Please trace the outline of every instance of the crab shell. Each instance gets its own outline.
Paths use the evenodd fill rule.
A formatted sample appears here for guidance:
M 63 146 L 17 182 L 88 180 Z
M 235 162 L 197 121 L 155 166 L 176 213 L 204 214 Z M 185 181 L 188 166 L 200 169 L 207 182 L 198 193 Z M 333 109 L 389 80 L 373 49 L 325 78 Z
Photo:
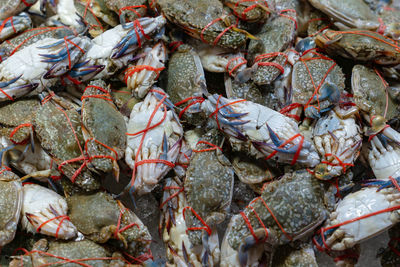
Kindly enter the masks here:
M 198 0 L 200 1 L 184 0 L 179 1 L 171 0 L 156 0 L 157 4 L 163 14 L 171 22 L 182 28 L 187 33 L 193 37 L 204 41 L 211 44 L 229 48 L 236 49 L 244 45 L 246 41 L 246 35 L 242 32 L 235 31 L 227 27 L 224 22 L 220 19 L 223 15 L 223 6 L 221 2 L 216 0 Z M 222 32 L 222 36 L 218 37 Z
M 316 166 L 316 176 L 320 179 L 329 179 L 342 174 L 345 170 L 346 165 L 342 166 L 338 160 L 338 159 L 349 167 L 354 163 L 358 156 L 361 148 L 362 138 L 360 127 L 357 124 L 354 116 L 342 119 L 338 117 L 335 111 L 331 110 L 327 115 L 319 119 L 313 129 L 313 138 L 315 146 L 324 161 L 329 161 L 332 165 L 326 163 L 322 163 Z M 322 175 L 318 170 L 320 166 L 324 169 Z
M 257 158 L 268 156 L 272 153 L 276 153 L 272 158 L 279 162 L 286 163 L 293 163 L 294 156 L 297 150 L 300 149 L 296 162 L 306 166 L 316 166 L 319 162 L 319 156 L 313 144 L 308 140 L 305 137 L 301 148 L 299 148 L 299 143 L 302 138 L 297 123 L 293 120 L 267 107 L 252 102 L 239 99 L 229 99 L 216 95 L 211 95 L 207 100 L 202 103 L 202 108 L 207 114 L 211 114 L 215 113 L 217 101 L 219 101 L 219 108 L 224 105 L 228 105 L 224 108 L 220 109 L 218 113 L 212 116 L 214 120 L 217 115 L 220 128 L 225 134 L 229 136 L 229 140 L 235 150 L 245 151 L 253 156 Z M 296 149 L 293 153 L 278 149 L 283 143 L 296 135 L 299 136 L 290 142 Z M 280 145 L 276 144 L 269 134 L 273 134 L 279 138 Z M 233 117 L 233 115 L 225 113 L 234 113 L 240 115 L 239 117 Z
M 109 92 L 110 90 L 102 80 L 96 80 L 91 82 L 89 86 L 85 90 L 82 100 L 82 110 L 81 114 L 82 120 L 82 130 L 83 136 L 87 144 L 87 152 L 90 157 L 103 156 L 110 156 L 114 159 L 104 158 L 93 158 L 91 161 L 95 168 L 104 172 L 107 172 L 113 169 L 117 178 L 119 177 L 119 169 L 117 161 L 123 157 L 126 146 L 126 124 L 123 116 L 117 109 L 113 103 L 101 97 L 99 98 L 95 96 L 98 95 L 103 96 L 108 94 L 110 98 Z M 96 142 L 102 142 L 100 144 Z
M 150 89 L 152 85 L 156 82 L 160 72 L 164 67 L 165 63 L 167 59 L 167 51 L 165 46 L 163 42 L 159 42 L 151 49 L 144 49 L 145 56 L 139 59 L 136 66 L 132 66 L 127 69 L 125 77 L 128 89 L 133 91 L 134 95 L 139 98 L 144 98 Z M 146 68 L 138 71 L 134 68 L 139 68 L 146 65 Z M 129 73 L 132 71 L 132 74 Z
M 349 194 L 342 200 L 338 204 L 334 212 L 332 212 L 328 221 L 324 226 L 325 228 L 339 224 L 348 220 L 354 219 L 365 215 L 399 205 L 400 201 L 398 189 L 394 187 L 377 191 L 377 187 L 366 187 L 356 192 Z M 332 250 L 344 250 L 352 247 L 356 244 L 373 237 L 394 226 L 400 219 L 398 210 L 381 213 L 346 224 L 340 226 L 331 234 L 325 237 L 325 242 Z
M 135 175 L 135 184 L 133 185 L 137 194 L 141 195 L 150 192 L 157 185 L 158 181 L 164 177 L 171 168 L 171 166 L 161 163 L 147 163 L 136 166 L 135 164 L 143 160 L 156 160 L 161 159 L 166 160 L 174 164 L 179 154 L 183 134 L 183 130 L 178 118 L 172 109 L 167 109 L 168 98 L 158 107 L 160 100 L 157 96 L 161 97 L 166 96 L 162 89 L 154 89 L 157 91 L 150 91 L 142 102 L 136 104 L 132 110 L 127 128 L 129 134 L 133 134 L 160 123 L 160 124 L 140 134 L 134 135 L 128 135 L 125 157 L 125 161 L 132 169 L 136 168 Z M 150 125 L 149 123 L 150 117 L 154 114 Z
M 316 179 L 306 170 L 302 170 L 285 174 L 280 180 L 269 183 L 264 187 L 261 197 L 254 199 L 245 209 L 243 213 L 233 216 L 228 226 L 221 248 L 221 266 L 238 266 L 241 259 L 240 254 L 247 251 L 247 265 L 255 267 L 264 250 L 263 242 L 255 242 L 248 225 L 243 216 L 245 216 L 252 227 L 256 236 L 261 240 L 265 241 L 266 245 L 275 246 L 289 243 L 290 237 L 294 240 L 309 236 L 319 224 L 323 222 L 328 215 L 328 211 L 324 202 L 326 200 L 325 191 L 321 182 Z M 264 201 L 275 216 L 274 218 L 264 204 Z M 277 225 L 276 220 L 278 221 L 286 233 L 282 232 L 281 228 Z M 260 224 L 259 219 L 261 219 L 265 227 Z M 268 236 L 264 231 L 268 230 Z
M 194 247 L 189 240 L 189 237 L 187 231 L 187 226 L 183 214 L 183 210 L 187 205 L 184 193 L 183 191 L 163 206 L 163 217 L 165 221 L 165 225 L 170 225 L 170 227 L 165 227 L 162 235 L 163 241 L 168 245 L 167 253 L 167 257 L 170 263 L 179 266 L 188 266 L 188 264 L 185 260 L 185 252 L 191 265 L 197 267 L 203 266 L 201 256 L 204 252 L 201 247 L 197 246 Z M 219 261 L 220 255 L 220 251 L 217 232 L 215 228 L 208 240 L 211 253 L 208 258 L 210 266 L 215 266 Z M 169 177 L 166 182 L 166 186 L 178 186 L 178 184 Z M 172 192 L 164 191 L 163 201 L 164 201 L 171 196 Z M 168 209 L 172 209 L 172 214 L 173 218 L 169 217 L 171 213 Z
M 65 199 L 53 191 L 39 185 L 33 184 L 25 184 L 23 187 L 24 197 L 21 214 L 22 216 L 22 227 L 29 232 L 35 233 L 39 232 L 46 235 L 64 239 L 69 239 L 74 238 L 77 234 L 77 229 L 67 218 L 68 207 Z
M 4 0 L 1 2 L 0 13 L 0 20 L 2 20 L 17 14 L 21 12 L 29 6 L 33 5 L 38 1 L 36 0 L 28 0 L 24 1 L 20 0 Z
M 340 2 L 333 0 L 310 0 L 310 3 L 316 8 L 325 13 L 330 17 L 337 21 L 344 24 L 350 28 L 367 29 L 375 30 L 379 27 L 379 23 L 377 17 L 363 0 L 341 1 Z
M 1 247 L 9 243 L 14 239 L 19 220 L 22 207 L 23 197 L 23 191 L 21 183 L 18 179 L 18 176 L 11 172 L 3 170 L 0 176 L 0 188 L 1 192 L 0 203 L 1 206 L 0 215 L 1 220 L 0 225 L 0 245 Z

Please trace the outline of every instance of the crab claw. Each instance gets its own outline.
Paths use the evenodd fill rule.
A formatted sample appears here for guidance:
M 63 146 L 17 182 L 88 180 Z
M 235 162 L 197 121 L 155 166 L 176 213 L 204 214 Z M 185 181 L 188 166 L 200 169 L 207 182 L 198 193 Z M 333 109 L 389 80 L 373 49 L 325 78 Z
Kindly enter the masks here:
M 150 39 L 149 34 L 153 35 L 162 29 L 166 22 L 166 20 L 162 15 L 157 17 L 153 18 L 148 17 L 140 18 L 132 22 L 123 25 L 123 29 L 131 29 L 127 34 L 114 48 L 115 51 L 112 54 L 111 58 L 116 59 L 124 56 L 131 53 L 137 49 L 141 47 L 144 42 Z
M 24 193 L 24 197 L 22 209 L 23 218 L 22 219 L 22 227 L 28 231 L 34 233 L 39 232 L 43 234 L 63 239 L 69 239 L 74 238 L 77 234 L 77 228 L 71 223 L 66 215 L 67 213 L 67 204 L 64 198 L 51 190 L 36 184 L 25 184 L 23 188 Z
M 60 50 L 55 54 L 41 54 L 40 56 L 44 57 L 43 62 L 52 63 L 56 63 L 42 76 L 46 79 L 62 76 L 72 69 L 74 65 L 78 62 L 88 48 L 90 47 L 91 43 L 90 39 L 86 37 L 74 37 L 68 36 L 61 40 L 49 45 L 38 47 L 42 49 L 54 50 Z
M 18 81 L 21 76 L 20 76 L 6 82 L 0 82 L 0 91 L 1 89 L 0 97 L 0 101 L 12 100 L 19 97 L 23 96 L 27 94 L 38 87 L 38 83 L 25 84 L 21 85 L 17 85 L 13 84 Z
M 24 12 L 16 16 L 10 17 L 4 20 L 0 21 L 0 41 L 3 41 L 14 35 L 27 29 L 32 25 L 32 22 L 29 16 Z
M 105 66 L 103 65 L 94 65 L 86 66 L 86 64 L 90 61 L 86 61 L 84 62 L 75 64 L 71 71 L 66 74 L 66 78 L 71 80 L 75 83 L 80 83 L 91 80 L 93 78 L 99 73 L 104 70 Z
M 300 53 L 304 53 L 304 52 L 316 47 L 316 45 L 314 40 L 312 37 L 308 37 L 303 39 L 296 43 L 295 50 Z
M 367 180 L 366 182 L 361 185 L 366 186 L 378 186 L 380 187 L 376 190 L 379 191 L 386 188 L 393 187 L 395 186 L 392 180 Z M 397 183 L 400 183 L 400 177 L 398 177 L 394 179 Z

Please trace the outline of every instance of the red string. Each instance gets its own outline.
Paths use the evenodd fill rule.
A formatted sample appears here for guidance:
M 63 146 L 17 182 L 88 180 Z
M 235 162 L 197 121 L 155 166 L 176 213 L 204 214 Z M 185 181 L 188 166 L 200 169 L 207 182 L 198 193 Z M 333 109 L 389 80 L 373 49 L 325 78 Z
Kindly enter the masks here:
M 383 117 L 386 118 L 389 102 L 388 95 L 388 84 L 384 79 L 380 73 L 375 67 L 374 69 L 376 73 L 379 77 L 383 84 L 385 88 L 386 103 L 385 108 L 384 114 Z
M 239 0 L 241 1 L 237 1 L 232 10 L 233 10 L 233 12 L 236 16 L 241 18 L 243 20 L 248 20 L 247 17 L 247 12 L 251 11 L 252 10 L 261 5 L 258 0 Z M 239 7 L 239 4 L 245 3 L 248 2 L 255 2 L 254 4 L 247 7 L 242 11 L 242 13 L 237 12 L 237 8 Z M 266 0 L 263 0 L 263 4 L 265 4 L 265 7 L 268 8 L 268 4 Z
M 288 15 L 282 14 L 282 13 L 286 12 L 290 12 L 294 13 L 295 17 L 297 13 L 296 12 L 294 9 L 283 9 L 285 10 L 281 10 L 279 15 L 283 17 L 285 17 L 293 21 L 295 25 L 295 29 L 296 31 L 298 26 L 297 24 L 297 20 L 294 18 Z
M 300 137 L 299 147 L 298 148 L 292 160 L 291 165 L 294 165 L 297 161 L 299 155 L 303 145 L 304 140 L 304 136 L 303 136 L 299 133 L 286 140 L 283 144 L 282 144 L 277 148 L 283 148 L 283 147 L 291 142 L 297 138 Z M 275 150 L 269 155 L 268 156 L 266 159 L 267 160 L 271 158 L 277 154 L 277 151 Z
M 350 163 L 345 163 L 341 161 L 339 157 L 334 154 L 328 153 L 324 155 L 326 158 L 330 156 L 333 156 L 338 162 L 337 164 L 330 162 L 326 161 L 322 161 L 320 162 L 331 166 L 341 166 L 343 170 L 344 174 L 346 172 L 346 168 L 347 166 L 352 167 L 355 165 Z
M 385 31 L 387 27 L 382 19 L 383 18 L 378 18 L 379 24 L 379 29 L 378 27 L 377 31 L 379 34 L 384 34 Z
M 188 231 L 205 230 L 208 234 L 210 236 L 212 232 L 211 228 L 210 228 L 197 212 L 191 207 L 189 206 L 185 206 L 183 210 L 183 216 L 185 220 L 185 212 L 187 209 L 191 209 L 190 210 L 195 216 L 203 225 L 202 227 L 191 227 L 187 228 L 186 233 L 188 233 Z
M 164 102 L 167 97 L 167 95 L 163 92 L 155 89 L 151 89 L 150 92 L 156 92 L 163 95 L 163 97 L 158 103 L 154 109 L 145 128 L 145 129 L 142 130 L 135 133 L 126 133 L 126 135 L 131 136 L 135 136 L 141 134 L 142 134 L 142 137 L 138 146 L 136 156 L 135 154 L 135 159 L 138 159 L 147 133 L 152 129 L 158 126 L 163 123 L 166 117 L 167 113 L 167 109 L 164 103 Z M 158 159 L 148 159 L 146 160 L 139 161 L 135 160 L 134 166 L 130 183 L 131 187 L 133 187 L 135 180 L 136 171 L 137 167 L 146 163 L 162 163 L 167 165 L 171 167 L 171 168 L 175 166 L 172 162 L 164 160 Z M 157 111 L 163 104 L 163 112 L 164 110 L 163 118 L 158 122 L 153 125 L 151 125 L 153 119 Z
M 398 241 L 396 242 L 400 241 L 400 238 L 391 238 L 388 244 L 388 246 L 396 255 L 400 257 L 400 251 L 395 248 L 392 243 L 394 242 L 392 241 Z
M 23 34 L 27 32 L 39 30 L 41 31 L 30 36 L 25 39 L 20 43 L 16 46 L 10 54 L 11 57 L 15 52 L 17 52 L 20 47 L 28 41 L 33 38 L 41 34 L 43 34 L 47 32 L 59 29 L 66 28 L 65 26 L 62 26 L 58 27 L 49 27 L 35 28 L 27 30 L 22 33 Z
M 219 123 L 218 114 L 219 110 L 227 106 L 233 105 L 241 102 L 245 102 L 246 101 L 245 99 L 241 99 L 234 101 L 231 102 L 221 106 L 222 107 L 218 107 L 220 100 L 222 96 L 220 94 L 219 96 L 216 104 L 215 110 L 211 115 L 210 113 L 209 117 L 215 116 L 216 124 L 217 122 L 218 129 L 222 131 L 222 130 Z
M 191 102 L 186 106 L 186 107 L 181 110 L 178 116 L 180 119 L 188 109 L 192 106 L 198 103 L 201 103 L 205 101 L 205 99 L 201 97 L 197 96 L 193 96 L 182 100 L 177 103 L 175 103 L 175 106 L 179 106 L 183 104 L 192 100 L 195 100 Z
M 85 8 L 83 16 L 84 21 L 88 26 L 89 24 L 87 20 L 86 21 L 87 10 L 89 10 L 91 14 L 92 14 L 96 21 L 97 21 L 98 25 L 94 25 L 90 24 L 90 28 L 98 27 L 103 31 L 104 31 L 104 27 L 103 29 L 102 25 L 97 17 L 93 11 L 90 7 L 92 3 L 92 0 L 88 0 L 85 6 Z
M 65 44 L 67 51 L 68 58 L 69 64 L 69 68 L 71 71 L 72 65 L 71 59 L 68 43 L 69 43 L 76 47 L 77 48 L 84 54 L 85 54 L 85 51 L 76 44 L 70 40 L 69 40 L 67 36 L 65 36 L 64 39 Z
M 231 58 L 228 62 L 226 66 L 226 71 L 228 72 L 229 76 L 232 76 L 233 72 L 241 66 L 247 64 L 247 60 L 243 57 L 239 56 L 237 57 Z M 229 70 L 231 64 L 235 62 L 236 61 L 238 61 L 238 63 L 237 63 Z
M 288 117 L 290 117 L 298 121 L 300 121 L 301 117 L 295 114 L 290 114 L 291 111 L 303 106 L 299 103 L 292 103 L 285 107 L 280 110 L 279 112 L 284 115 Z
M 146 34 L 143 28 L 138 19 L 136 19 L 135 21 L 134 19 L 133 25 L 137 39 L 139 49 L 141 46 L 142 48 L 142 43 L 141 38 L 139 32 L 140 31 L 144 37 L 148 40 L 150 40 L 150 37 L 147 35 Z
M 175 186 L 165 186 L 163 189 L 163 191 L 168 190 L 178 190 L 178 191 L 169 196 L 165 201 L 160 204 L 159 208 L 162 209 L 164 205 L 168 203 L 171 200 L 176 197 L 182 192 L 183 192 L 184 188 L 183 187 Z
M 202 30 L 200 34 L 200 38 L 203 42 L 208 44 L 208 43 L 204 38 L 204 33 L 206 30 L 208 28 L 214 24 L 219 21 L 222 21 L 222 18 L 216 18 L 206 25 Z M 222 36 L 228 31 L 237 25 L 237 23 L 235 24 L 233 24 L 227 27 L 219 34 L 218 35 L 213 42 L 213 46 L 216 46 Z
M 34 3 L 36 2 L 31 3 L 27 3 L 26 0 L 21 0 L 27 8 L 28 7 L 29 7 L 33 5 L 33 3 Z
M 146 8 L 144 9 L 148 8 L 144 5 L 133 5 L 131 6 L 126 6 L 119 9 L 119 15 L 123 14 L 122 13 L 122 11 L 127 10 L 134 12 L 139 18 L 142 17 L 135 9 L 136 8 Z
M 321 247 L 316 240 L 314 236 L 313 241 L 313 242 L 317 247 L 320 251 L 331 250 L 329 246 L 326 244 L 324 234 L 326 231 L 337 228 L 341 226 L 346 225 L 351 223 L 383 213 L 390 212 L 400 209 L 400 205 L 396 205 L 398 206 L 395 206 L 384 209 L 367 214 L 351 219 L 345 221 L 325 228 L 323 227 L 316 233 L 321 236 L 323 243 L 324 247 Z M 389 178 L 393 184 L 396 188 L 396 189 L 400 191 L 400 187 L 396 180 L 393 177 L 389 176 Z
M 17 32 L 14 26 L 13 19 L 12 15 L 11 17 L 9 17 L 4 20 L 3 21 L 1 25 L 0 26 L 0 33 L 2 32 L 4 28 L 8 21 L 10 21 L 11 24 L 14 32 L 15 33 Z
M 68 220 L 69 222 L 70 218 L 68 216 L 64 215 L 59 215 L 61 216 L 54 217 L 46 221 L 39 225 L 37 229 L 36 230 L 37 233 L 40 233 L 41 228 L 45 226 L 48 223 L 55 220 L 60 219 L 61 219 L 59 223 L 58 224 L 56 232 L 55 237 L 58 238 L 58 234 L 62 224 L 65 221 L 63 220 Z
M 118 234 L 123 232 L 132 227 L 135 226 L 139 229 L 140 229 L 139 225 L 136 223 L 132 223 L 120 229 L 122 216 L 124 212 L 128 211 L 127 207 L 126 209 L 125 207 L 124 210 L 121 210 L 120 208 L 120 212 L 118 220 L 116 229 L 114 233 L 114 237 L 115 239 L 119 239 L 118 236 Z
M 326 29 L 330 28 L 333 24 L 334 23 L 329 23 L 327 26 L 323 27 L 314 33 L 309 36 L 312 37 L 313 37 Z M 330 21 L 330 19 L 326 18 L 312 18 L 314 19 L 310 19 L 307 23 L 308 24 L 315 21 Z
M 170 53 L 171 52 L 172 53 L 178 49 L 182 44 L 185 44 L 181 41 L 174 41 L 170 43 L 169 46 L 171 49 Z
M 156 68 L 149 65 L 136 65 L 138 66 L 134 66 L 130 67 L 125 71 L 124 82 L 127 83 L 127 79 L 135 73 L 143 70 L 154 71 L 157 75 L 155 79 L 158 79 L 158 75 L 159 76 L 161 71 L 165 69 L 165 67 Z
M 192 150 L 193 152 L 198 153 L 210 151 L 219 149 L 222 153 L 222 148 L 218 146 L 207 141 L 202 140 L 197 142 L 196 147 L 199 144 L 206 144 L 210 146 L 210 148 L 199 150 Z
M 285 53 L 279 52 L 273 52 L 271 53 L 267 53 L 256 56 L 255 61 L 256 62 L 257 62 L 258 66 L 272 66 L 278 69 L 281 73 L 282 75 L 284 72 L 284 67 L 281 65 L 275 62 L 258 62 L 264 59 L 268 59 L 274 57 L 278 57 L 276 56 L 282 55 L 286 58 L 285 65 L 288 61 L 288 57 Z
M 18 130 L 24 127 L 31 127 L 33 130 L 33 125 L 30 123 L 23 123 L 25 124 L 21 124 L 14 128 L 12 132 L 10 133 L 9 138 L 12 143 L 17 144 L 24 144 L 28 141 L 26 140 L 22 140 L 24 141 L 18 142 L 14 141 L 12 138 L 16 133 Z

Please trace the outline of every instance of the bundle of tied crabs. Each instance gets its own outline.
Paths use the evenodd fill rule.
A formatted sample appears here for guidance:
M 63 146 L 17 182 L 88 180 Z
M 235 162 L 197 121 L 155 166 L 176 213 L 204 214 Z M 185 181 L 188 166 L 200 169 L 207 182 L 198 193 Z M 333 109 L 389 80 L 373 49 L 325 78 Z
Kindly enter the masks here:
M 389 230 L 390 242 L 379 254 L 382 266 L 400 266 L 400 174 L 400 43 L 400 3 L 393 0 L 146 0 L 60 0 L 56 1 L 0 0 L 0 248 L 8 266 L 318 266 L 314 251 L 319 250 L 333 257 L 338 266 L 354 266 L 359 258 L 361 242 Z M 136 214 L 144 210 L 161 214 L 157 229 L 147 227 Z M 153 258 L 154 238 L 159 234 L 166 254 Z M 150 196 L 160 203 L 146 206 L 140 199 Z

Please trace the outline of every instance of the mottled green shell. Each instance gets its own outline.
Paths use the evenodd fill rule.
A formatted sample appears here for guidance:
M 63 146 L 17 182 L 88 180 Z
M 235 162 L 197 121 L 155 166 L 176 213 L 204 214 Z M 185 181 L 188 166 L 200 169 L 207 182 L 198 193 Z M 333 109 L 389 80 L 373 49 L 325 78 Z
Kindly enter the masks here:
M 239 18 L 249 22 L 259 22 L 265 19 L 270 15 L 267 11 L 260 7 L 255 5 L 253 1 L 233 0 L 224 0 L 223 2 L 231 8 L 235 15 Z M 262 0 L 260 5 L 265 5 Z
M 264 189 L 261 197 L 272 211 L 275 216 L 287 234 L 293 238 L 306 233 L 312 226 L 316 226 L 324 220 L 328 214 L 324 204 L 324 191 L 323 184 L 305 170 L 285 174 L 280 180 L 267 184 Z M 288 238 L 285 236 L 268 210 L 260 199 L 251 204 L 267 228 L 275 233 L 279 244 L 284 244 L 289 242 Z M 231 230 L 228 234 L 228 242 L 232 248 L 237 249 L 242 243 L 244 238 L 251 235 L 249 228 L 242 218 L 233 225 Z M 254 230 L 262 228 L 256 216 L 251 208 L 247 207 L 243 212 L 248 218 Z
M 115 0 L 111 1 L 105 1 L 106 6 L 111 10 L 112 10 L 117 13 L 121 13 L 121 15 L 125 16 L 125 20 L 128 21 L 133 21 L 138 18 L 143 17 L 146 15 L 147 8 L 145 7 L 140 7 L 143 5 L 147 6 L 146 5 L 148 1 L 146 0 Z M 133 9 L 137 12 L 133 12 L 132 9 L 121 9 L 125 7 L 136 7 Z
M 39 101 L 35 99 L 22 99 L 16 101 L 5 104 L 0 107 L 0 134 L 3 136 L 9 137 L 14 128 L 21 124 L 28 123 L 32 123 L 33 118 L 36 111 L 40 106 Z M 12 138 L 16 142 L 21 142 L 27 139 L 30 133 L 31 127 L 23 127 L 16 131 Z
M 176 24 L 182 28 L 188 33 L 193 36 L 200 39 L 200 35 L 203 29 L 206 28 L 203 32 L 203 39 L 208 43 L 213 44 L 216 39 L 227 27 L 223 21 L 219 20 L 209 25 L 213 21 L 222 17 L 223 13 L 223 6 L 221 2 L 217 0 L 182 0 L 178 1 L 174 0 L 158 0 L 157 3 L 161 9 L 162 13 L 168 18 L 168 20 Z M 236 49 L 244 45 L 246 41 L 246 34 L 229 29 L 221 36 L 217 43 L 217 45 L 224 47 Z
M 273 257 L 273 261 L 272 266 L 277 267 L 319 267 L 313 250 L 309 244 L 304 247 L 297 249 L 293 248 L 289 245 L 284 245 L 284 246 L 277 248 Z
M 168 64 L 168 81 L 166 89 L 167 94 L 170 96 L 170 99 L 174 104 L 193 96 L 202 96 L 202 90 L 199 79 L 205 77 L 201 77 L 203 70 L 200 70 L 201 65 L 197 64 L 195 59 L 198 55 L 191 46 L 185 44 L 180 46 L 176 52 L 171 57 Z M 202 114 L 192 114 L 186 111 L 183 118 L 192 124 L 201 124 L 205 118 L 202 118 Z M 183 104 L 178 107 L 183 108 L 188 104 Z
M 113 151 L 94 141 L 88 141 L 88 153 L 91 157 L 96 156 L 102 156 L 107 155 L 117 159 L 121 158 L 126 148 L 126 134 L 127 130 L 125 121 L 122 114 L 119 112 L 113 104 L 102 98 L 91 97 L 83 99 L 82 122 L 89 135 L 84 137 L 87 139 L 92 138 L 113 149 Z M 112 160 L 107 158 L 98 158 L 91 161 L 95 168 L 104 172 L 111 171 L 113 164 Z M 95 88 L 90 87 L 85 90 L 84 96 L 89 96 L 104 95 L 105 93 Z M 106 85 L 102 80 L 97 80 L 90 83 L 92 85 L 98 86 L 106 90 Z M 114 151 L 117 152 L 118 156 L 115 155 Z
M 229 206 L 231 201 L 232 195 L 234 177 L 234 173 L 229 161 L 219 150 L 212 150 L 210 151 L 200 152 L 194 153 L 191 159 L 190 164 L 187 170 L 184 185 L 187 204 L 195 210 L 201 217 L 205 221 L 209 220 L 213 222 L 212 213 L 215 212 L 224 214 Z M 220 145 L 222 137 L 217 130 L 211 130 L 201 139 L 216 145 Z M 187 211 L 185 214 L 188 227 L 202 227 L 202 223 Z M 189 238 L 193 245 L 201 244 L 201 231 L 189 231 Z M 198 144 L 195 150 L 200 150 L 210 148 L 210 145 Z
M 370 68 L 366 67 L 362 65 L 357 65 L 353 67 L 352 76 L 352 88 L 354 97 L 354 101 L 361 110 L 365 112 L 371 116 L 375 116 L 377 115 L 384 116 L 386 106 L 387 104 L 387 111 L 386 118 L 391 119 L 398 115 L 398 112 L 396 108 L 396 105 L 390 97 L 386 98 L 386 93 L 386 88 L 382 80 L 374 70 Z M 389 101 L 386 104 L 386 99 Z
M 327 75 L 319 89 L 326 83 L 331 83 L 337 86 L 341 93 L 345 87 L 345 78 L 343 73 L 341 69 L 338 65 L 332 66 L 332 65 L 336 63 L 332 60 L 321 58 L 317 58 L 311 60 L 299 61 L 294 65 L 292 75 L 293 96 L 294 102 L 306 104 L 314 94 L 315 90 L 313 83 L 317 86 L 321 83 L 322 79 Z M 329 73 L 330 74 L 326 75 L 329 69 Z M 330 71 L 331 66 L 332 68 Z
M 286 17 L 282 16 L 277 16 L 263 26 L 260 33 L 256 35 L 259 40 L 251 40 L 248 48 L 250 59 L 254 60 L 257 55 L 276 52 L 282 52 L 292 44 L 295 36 L 296 30 L 294 22 Z M 253 81 L 258 85 L 268 84 L 275 80 L 281 73 L 279 69 L 273 66 L 264 66 L 260 65 L 252 76 Z M 284 67 L 286 61 L 286 57 L 282 55 L 263 59 L 258 62 L 267 62 L 272 61 Z M 295 12 L 287 12 L 284 16 L 296 17 Z
M 237 99 L 237 98 L 241 99 L 245 99 L 254 102 L 254 103 L 263 104 L 263 98 L 259 88 L 252 81 L 244 82 L 245 83 L 237 82 L 232 79 L 232 92 L 229 98 Z
M 72 222 L 77 228 L 81 232 L 86 235 L 91 235 L 100 232 L 102 228 L 111 225 L 117 225 L 119 213 L 119 208 L 115 200 L 107 194 L 103 192 L 97 192 L 96 194 L 88 195 L 74 195 L 67 198 L 67 201 L 69 209 L 69 216 Z
M 40 141 L 43 148 L 48 151 L 58 164 L 81 156 L 81 152 L 80 147 L 84 149 L 84 143 L 81 128 L 81 122 L 79 113 L 72 109 L 64 111 L 70 120 L 68 120 L 64 113 L 60 110 L 50 101 L 48 101 L 37 110 L 34 120 L 34 126 L 36 134 Z M 93 177 L 87 168 L 83 168 L 78 176 L 76 177 L 75 184 L 87 191 L 95 190 L 100 187 L 100 183 Z M 70 163 L 63 165 L 62 169 L 65 175 L 70 178 L 74 175 L 75 171 L 81 166 L 82 161 L 78 161 L 75 163 Z
M 68 242 L 64 242 L 60 241 L 50 242 L 48 251 L 46 252 L 54 255 L 70 259 L 100 258 L 110 257 L 110 253 L 107 253 L 106 249 L 99 245 L 89 240 L 82 240 L 84 241 Z M 109 266 L 108 264 L 109 260 L 90 260 L 81 262 L 91 266 L 96 267 Z M 61 264 L 51 264 L 51 266 L 76 267 L 82 266 L 75 263 L 63 263 Z M 43 256 L 48 263 L 53 263 L 62 261 L 59 258 Z

